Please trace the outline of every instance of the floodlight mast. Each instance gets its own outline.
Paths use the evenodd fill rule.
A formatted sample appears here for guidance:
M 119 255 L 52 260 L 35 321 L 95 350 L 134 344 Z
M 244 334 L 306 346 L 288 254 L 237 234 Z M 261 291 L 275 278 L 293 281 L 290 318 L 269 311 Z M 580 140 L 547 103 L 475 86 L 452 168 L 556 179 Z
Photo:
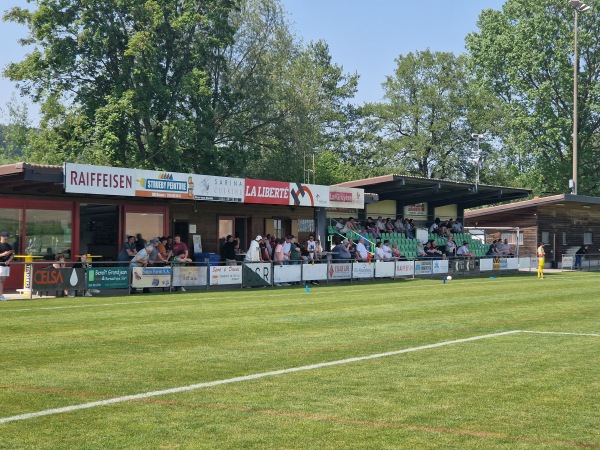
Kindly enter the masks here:
M 476 173 L 475 192 L 478 192 L 478 188 L 480 175 L 480 162 L 481 158 L 480 147 L 480 140 L 486 137 L 482 134 L 477 134 L 473 133 L 472 135 L 471 133 L 471 139 L 477 141 L 477 145 L 476 156 L 474 159 L 474 161 L 476 165 Z
M 573 104 L 573 120 L 572 143 L 572 178 L 570 181 L 569 185 L 572 189 L 572 194 L 577 196 L 578 192 L 578 76 L 579 68 L 578 45 L 578 16 L 580 12 L 584 12 L 590 10 L 590 6 L 579 0 L 569 0 L 568 3 L 574 10 L 574 59 Z

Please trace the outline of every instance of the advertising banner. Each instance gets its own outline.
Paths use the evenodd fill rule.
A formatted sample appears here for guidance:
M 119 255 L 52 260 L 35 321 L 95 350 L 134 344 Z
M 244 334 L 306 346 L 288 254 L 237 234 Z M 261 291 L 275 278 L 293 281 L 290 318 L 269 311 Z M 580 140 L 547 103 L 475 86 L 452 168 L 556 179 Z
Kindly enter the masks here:
M 341 279 L 351 279 L 352 275 L 352 263 L 330 263 L 328 270 L 328 279 L 332 280 Z
M 433 274 L 447 274 L 448 272 L 448 260 L 434 260 L 433 263 L 433 268 L 432 270 Z
M 32 284 L 32 289 L 38 291 L 46 291 L 81 290 L 85 289 L 85 272 L 83 269 L 69 268 L 36 268 L 33 269 Z
M 245 188 L 244 203 L 260 204 L 290 205 L 290 183 L 284 182 L 261 180 L 245 179 Z
M 419 275 L 432 274 L 433 268 L 432 261 L 430 260 L 426 261 L 422 261 L 418 260 L 419 261 L 414 261 L 415 267 L 415 275 Z
M 302 264 L 302 281 L 308 281 L 327 280 L 327 264 Z
M 169 267 L 155 267 L 151 268 L 147 267 L 135 267 L 131 269 L 132 271 L 132 288 L 139 288 L 164 287 L 170 287 L 171 281 L 172 269 Z
M 404 217 L 409 216 L 407 217 L 416 216 L 426 216 L 427 214 L 427 207 L 425 203 L 419 203 L 412 205 L 408 205 L 404 207 Z
M 87 280 L 87 288 L 100 289 L 127 288 L 129 285 L 129 271 L 128 267 L 95 267 L 87 269 L 88 282 Z
M 243 266 L 243 287 L 269 286 L 272 285 L 272 268 L 270 263 L 245 263 Z
M 507 264 L 506 266 L 507 270 L 517 270 L 519 267 L 518 262 L 518 258 L 506 258 Z
M 372 263 L 356 262 L 353 263 L 352 272 L 353 278 L 373 278 L 374 272 L 375 264 Z
M 234 178 L 214 176 L 204 175 L 193 175 L 193 185 L 194 199 L 207 201 L 230 202 L 244 202 L 244 190 L 245 180 L 240 178 Z
M 210 282 L 210 286 L 223 285 L 242 284 L 242 268 L 241 264 L 236 266 L 209 266 Z
M 392 262 L 380 261 L 375 261 L 375 278 L 381 278 L 386 277 L 390 278 L 394 277 L 395 266 L 395 262 L 391 261 Z
M 414 261 L 396 261 L 395 276 L 413 276 L 414 274 Z
M 274 283 L 283 283 L 298 282 L 302 280 L 301 265 L 273 265 L 273 271 Z
M 329 186 L 329 207 L 334 208 L 342 208 L 347 209 L 349 208 L 364 209 L 364 190 L 362 189 L 341 187 L 337 186 Z
M 481 258 L 480 261 L 480 271 L 484 272 L 485 271 L 490 271 L 494 270 L 493 258 Z
M 297 183 L 290 183 L 290 198 L 289 205 L 294 206 L 325 207 L 329 207 L 329 187 L 325 186 Z
M 173 269 L 173 277 L 172 286 L 207 286 L 207 267 L 195 266 L 175 266 Z

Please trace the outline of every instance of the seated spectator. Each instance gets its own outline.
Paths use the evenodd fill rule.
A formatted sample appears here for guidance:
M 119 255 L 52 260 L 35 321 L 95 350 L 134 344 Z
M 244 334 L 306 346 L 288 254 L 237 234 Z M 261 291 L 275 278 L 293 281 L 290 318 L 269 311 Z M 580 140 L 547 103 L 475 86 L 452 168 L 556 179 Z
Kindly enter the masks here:
M 380 232 L 385 232 L 385 224 L 383 220 L 382 216 L 378 216 L 376 223 L 376 225 Z
M 424 258 L 427 257 L 427 253 L 425 251 L 424 247 L 423 242 L 419 241 L 417 245 L 416 252 L 416 257 L 420 259 L 420 258 Z
M 392 218 L 387 218 L 385 222 L 385 232 L 390 233 L 394 233 L 395 231 L 394 225 L 391 219 Z
M 405 230 L 404 229 L 403 220 L 401 216 L 397 216 L 397 218 L 395 222 L 394 223 L 394 228 L 397 233 L 404 234 Z
M 442 254 L 442 253 L 435 245 L 435 241 L 431 240 L 429 240 L 426 244 L 424 248 L 426 255 L 426 257 L 436 259 L 440 259 L 446 256 Z
M 361 231 L 360 223 L 355 219 L 353 217 L 349 217 L 348 221 L 346 222 L 345 226 L 349 231 L 353 231 L 357 233 Z
M 436 218 L 429 228 L 429 233 L 439 235 L 440 233 L 440 219 L 438 218 Z
M 463 245 L 459 247 L 456 252 L 457 256 L 466 257 L 474 257 L 474 255 L 469 249 L 469 245 L 468 241 L 463 241 Z
M 511 248 L 508 242 L 508 239 L 505 239 L 503 244 L 499 245 L 498 247 L 500 251 L 503 256 L 513 256 L 513 254 L 511 250 Z
M 383 245 L 381 241 L 380 241 L 376 243 L 375 250 L 375 260 L 380 261 L 384 261 L 385 259 L 383 248 Z
M 494 256 L 499 256 L 500 254 L 499 250 L 497 248 L 497 240 L 493 240 L 492 244 L 491 244 L 486 253 L 486 256 L 491 256 L 496 257 Z
M 385 240 L 383 243 L 382 247 L 384 254 L 384 260 L 389 260 L 393 257 L 391 249 L 389 246 L 389 240 Z
M 356 259 L 360 261 L 368 261 L 369 259 L 369 254 L 367 250 L 365 245 L 365 241 L 364 237 L 361 236 L 357 245 L 356 246 Z
M 393 243 L 391 249 L 392 258 L 397 259 L 404 259 L 401 253 L 398 248 L 398 244 L 397 243 Z
M 453 220 L 452 231 L 452 233 L 462 233 L 463 231 L 463 227 L 461 223 L 460 223 L 457 218 L 454 222 Z
M 448 257 L 452 257 L 456 255 L 457 246 L 453 236 L 451 236 L 446 240 L 445 249 L 447 258 Z
M 349 249 L 350 244 L 349 243 L 348 239 L 344 239 L 341 243 L 334 247 L 333 251 L 334 253 L 334 257 L 337 259 L 344 260 L 348 260 L 352 259 L 352 256 Z
M 412 224 L 412 218 L 411 220 L 407 219 L 404 219 L 403 228 L 404 226 L 405 235 L 407 239 L 413 239 L 415 238 L 414 233 L 414 228 Z
M 371 217 L 368 217 L 366 221 L 365 222 L 365 227 L 363 233 L 367 232 L 373 234 L 376 238 L 380 238 L 381 237 L 380 230 L 376 224 Z

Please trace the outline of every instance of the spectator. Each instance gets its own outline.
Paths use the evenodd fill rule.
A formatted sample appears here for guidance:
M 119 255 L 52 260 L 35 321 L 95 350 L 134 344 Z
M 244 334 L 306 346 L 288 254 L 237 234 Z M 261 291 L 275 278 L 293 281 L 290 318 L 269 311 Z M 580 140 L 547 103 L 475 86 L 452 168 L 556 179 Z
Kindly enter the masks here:
M 315 261 L 321 261 L 322 257 L 323 249 L 321 245 L 320 240 L 316 240 L 315 251 Z
M 425 246 L 424 251 L 425 249 L 426 257 L 436 259 L 440 259 L 445 257 L 440 250 L 436 248 L 435 241 L 433 240 L 429 240 Z
M 463 241 L 463 245 L 459 247 L 456 252 L 457 256 L 468 257 L 474 257 L 474 255 L 469 249 L 469 245 L 468 241 Z
M 501 254 L 505 256 L 513 256 L 510 245 L 507 238 L 506 240 L 505 238 L 504 242 L 500 248 Z
M 90 268 L 92 267 L 92 265 L 88 260 L 88 255 L 83 253 L 80 257 L 80 261 L 73 264 L 74 269 L 75 268 L 80 268 L 84 270 L 85 271 Z M 89 290 L 85 290 L 85 288 L 83 292 L 85 297 L 91 297 L 93 293 L 94 294 L 99 294 L 100 292 L 101 291 L 95 289 Z
M 291 252 L 291 240 L 289 236 L 285 236 L 285 241 L 283 246 L 284 260 L 284 265 L 288 265 L 290 260 Z
M 395 231 L 394 225 L 391 219 L 392 218 L 387 218 L 385 224 L 385 232 L 390 233 L 394 233 Z
M 179 263 L 188 263 L 193 261 L 189 258 L 187 245 L 182 241 L 180 235 L 174 235 L 174 243 L 172 253 L 174 256 L 173 260 Z
M 150 254 L 154 251 L 154 246 L 150 244 L 141 250 L 137 252 L 135 256 L 131 260 L 130 264 L 132 276 L 133 276 L 133 268 L 138 267 L 145 267 L 148 265 L 150 258 Z M 134 289 L 131 285 L 131 279 L 130 281 L 130 293 L 133 294 L 137 293 L 137 289 Z
M 277 243 L 276 248 L 275 246 L 274 262 L 279 265 L 284 265 L 284 249 L 285 239 L 281 238 L 280 238 Z
M 163 236 L 159 238 L 159 245 L 158 243 L 157 249 L 160 255 L 161 260 L 165 262 L 166 262 L 170 259 L 172 255 L 170 251 L 167 250 L 167 237 Z
M 10 237 L 10 233 L 6 231 L 2 231 L 0 234 L 0 301 L 7 301 L 8 299 L 3 295 L 4 291 L 4 284 L 6 279 L 10 274 L 10 268 L 9 266 L 14 257 L 14 252 L 12 246 L 8 242 L 8 238 Z
M 439 235 L 440 233 L 440 227 L 439 229 L 440 223 L 440 219 L 438 218 L 436 218 L 429 228 L 429 233 Z
M 262 261 L 261 257 L 261 253 L 260 244 L 263 239 L 262 235 L 257 235 L 255 239 L 252 241 L 246 254 L 245 261 L 250 263 L 255 262 L 260 262 Z
M 348 248 L 351 255 L 351 259 L 356 259 L 356 245 L 352 238 L 348 239 Z
M 139 251 L 146 247 L 147 244 L 145 239 L 143 238 L 141 233 L 137 233 L 135 243 L 136 247 L 136 251 L 140 252 Z
M 123 245 L 121 251 L 118 256 L 118 261 L 123 262 L 121 263 L 130 262 L 137 252 L 135 241 L 135 236 L 128 236 L 127 241 Z
M 378 228 L 376 224 L 371 217 L 370 218 L 369 216 L 365 222 L 365 227 L 362 232 L 362 235 L 366 235 L 367 232 L 373 234 L 376 238 L 380 238 L 381 237 L 379 228 Z
M 376 243 L 375 250 L 375 260 L 380 261 L 384 261 L 385 259 L 383 248 L 381 241 L 380 241 Z
M 385 232 L 386 230 L 385 224 L 383 220 L 382 216 L 378 216 L 377 220 L 375 223 L 376 226 L 380 232 Z
M 588 247 L 587 245 L 582 245 L 577 251 L 575 255 L 575 262 L 574 269 L 577 270 L 582 270 L 582 260 L 585 254 L 587 253 Z
M 391 249 L 389 246 L 389 240 L 384 240 L 382 247 L 384 254 L 384 260 L 389 260 L 393 257 Z
M 397 233 L 404 234 L 405 232 L 404 226 L 403 224 L 403 220 L 401 216 L 397 216 L 397 218 L 395 222 L 394 223 L 394 228 Z
M 232 235 L 228 235 L 226 238 L 226 241 L 223 246 L 223 255 L 225 262 L 227 266 L 233 266 L 237 265 L 236 257 L 236 253 L 239 249 L 239 245 L 238 241 L 234 239 Z
M 427 254 L 424 248 L 424 246 L 423 242 L 419 241 L 417 244 L 416 253 L 416 257 L 420 259 L 423 258 L 427 257 Z
M 457 246 L 453 236 L 449 236 L 445 244 L 445 249 L 447 258 L 448 257 L 452 257 L 456 255 Z
M 312 262 L 318 259 L 318 256 L 316 252 L 317 248 L 317 244 L 314 239 L 314 235 L 310 234 L 312 235 L 309 235 L 309 239 L 306 243 L 306 246 L 309 258 Z
M 299 245 L 296 240 L 296 238 L 294 235 L 290 235 L 290 264 L 293 265 L 298 264 L 300 263 L 301 249 Z
M 334 247 L 334 253 L 337 258 L 337 259 L 344 260 L 348 260 L 352 259 L 352 255 L 350 252 L 350 244 L 348 240 L 349 239 L 344 239 L 341 243 Z
M 52 265 L 53 268 L 58 268 L 56 269 L 64 268 L 66 267 L 64 255 L 62 254 L 57 254 L 56 256 L 56 260 Z M 63 296 L 71 298 L 75 295 L 71 295 L 68 290 L 65 289 L 63 292 Z
M 260 253 L 262 262 L 272 262 L 271 257 L 270 247 L 267 246 L 267 241 L 266 243 L 267 238 L 263 238 L 259 243 Z
M 356 256 L 357 260 L 363 261 L 367 261 L 368 259 L 368 253 L 365 244 L 365 240 L 362 236 L 361 238 L 360 236 L 358 244 L 356 246 Z
M 461 233 L 463 232 L 463 228 L 462 224 L 458 221 L 458 217 L 455 221 L 453 221 L 452 229 L 452 233 Z
M 407 239 L 414 239 L 414 229 L 412 223 L 411 224 L 412 218 L 411 220 L 407 219 L 404 219 L 403 228 L 404 226 L 405 235 Z
M 495 257 L 499 255 L 499 253 L 497 247 L 497 240 L 493 240 L 492 245 L 491 243 L 486 253 L 486 256 L 490 256 Z
M 391 249 L 392 258 L 397 259 L 405 259 L 402 255 L 398 248 L 398 244 L 397 243 L 393 243 Z

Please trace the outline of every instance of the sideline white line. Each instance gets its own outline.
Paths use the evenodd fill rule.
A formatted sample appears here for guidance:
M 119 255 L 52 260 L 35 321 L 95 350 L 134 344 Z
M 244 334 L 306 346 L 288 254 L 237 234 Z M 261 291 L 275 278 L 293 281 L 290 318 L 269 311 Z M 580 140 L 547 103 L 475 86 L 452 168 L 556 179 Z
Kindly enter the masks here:
M 178 393 L 226 384 L 253 380 L 273 376 L 328 367 L 380 358 L 429 349 L 437 348 L 449 345 L 458 344 L 513 334 L 522 332 L 519 330 L 514 330 L 497 333 L 477 336 L 416 347 L 395 351 L 345 359 L 267 372 L 202 383 L 180 387 L 125 396 L 99 401 L 41 411 L 13 416 L 4 418 L 0 418 L 0 424 L 50 415 L 97 407 L 102 406 L 170 394 Z
M 600 337 L 600 334 L 588 333 L 565 332 L 555 332 L 545 331 L 523 330 L 520 332 L 526 333 L 541 334 L 562 335 L 586 336 L 596 337 Z

